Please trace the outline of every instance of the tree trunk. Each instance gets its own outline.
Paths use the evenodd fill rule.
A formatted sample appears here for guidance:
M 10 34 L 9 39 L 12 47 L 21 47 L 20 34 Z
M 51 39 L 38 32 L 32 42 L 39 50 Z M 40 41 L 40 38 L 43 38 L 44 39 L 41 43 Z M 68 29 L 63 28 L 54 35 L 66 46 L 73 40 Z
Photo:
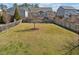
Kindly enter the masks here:
M 35 28 L 35 22 L 34 24 L 34 30 Z

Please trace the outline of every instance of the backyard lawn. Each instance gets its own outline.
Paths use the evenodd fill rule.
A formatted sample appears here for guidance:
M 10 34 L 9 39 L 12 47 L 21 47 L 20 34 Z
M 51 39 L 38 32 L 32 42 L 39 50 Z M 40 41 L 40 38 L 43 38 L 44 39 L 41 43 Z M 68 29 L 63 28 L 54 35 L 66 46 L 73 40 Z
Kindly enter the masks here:
M 74 33 L 68 30 L 62 28 L 56 25 L 52 24 L 38 23 L 36 25 L 37 30 L 36 28 L 36 30 L 32 30 L 33 26 L 33 24 L 31 23 L 24 23 L 20 24 L 5 31 L 1 32 L 0 33 L 0 54 L 26 54 L 33 55 L 37 55 L 44 54 L 42 55 L 47 54 L 55 54 L 53 55 L 58 54 L 63 54 L 67 51 L 63 49 L 63 48 L 66 43 L 66 41 L 76 40 L 77 38 L 77 34 Z

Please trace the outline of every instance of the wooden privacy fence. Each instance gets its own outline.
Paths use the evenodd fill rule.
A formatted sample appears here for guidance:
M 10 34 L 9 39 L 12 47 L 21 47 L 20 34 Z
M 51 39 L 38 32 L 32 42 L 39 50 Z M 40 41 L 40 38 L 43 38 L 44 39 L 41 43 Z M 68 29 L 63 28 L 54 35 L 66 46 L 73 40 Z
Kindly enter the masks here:
M 72 23 L 65 21 L 53 20 L 53 22 L 59 25 L 72 30 L 78 33 L 79 33 L 79 24 L 73 23 Z
M 0 31 L 2 31 L 10 28 L 13 27 L 22 22 L 22 20 L 17 20 L 19 21 L 15 21 L 10 23 L 4 24 L 0 24 Z

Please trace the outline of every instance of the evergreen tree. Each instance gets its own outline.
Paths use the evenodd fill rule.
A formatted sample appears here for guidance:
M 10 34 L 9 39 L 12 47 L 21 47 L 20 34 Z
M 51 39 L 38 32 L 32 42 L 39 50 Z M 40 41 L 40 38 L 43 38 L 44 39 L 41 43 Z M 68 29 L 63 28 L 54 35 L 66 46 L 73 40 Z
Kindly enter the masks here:
M 17 4 L 14 4 L 15 8 L 14 17 L 14 19 L 19 20 L 20 18 L 20 16 Z

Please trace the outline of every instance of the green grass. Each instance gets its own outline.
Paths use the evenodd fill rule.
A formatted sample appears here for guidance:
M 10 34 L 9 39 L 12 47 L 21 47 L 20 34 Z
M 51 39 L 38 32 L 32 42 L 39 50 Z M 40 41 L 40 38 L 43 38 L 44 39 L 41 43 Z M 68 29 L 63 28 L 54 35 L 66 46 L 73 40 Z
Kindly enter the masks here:
M 64 51 L 63 48 L 64 44 L 66 44 L 66 41 L 75 40 L 77 39 L 77 34 L 76 34 L 72 32 L 62 28 L 56 25 L 52 24 L 39 24 L 41 23 L 36 24 L 36 28 L 39 28 L 39 30 L 31 30 L 32 27 L 33 29 L 33 25 L 32 23 L 28 24 L 30 23 L 23 23 L 21 24 L 20 24 L 14 27 L 0 33 L 0 54 L 27 54 L 34 55 L 45 54 L 49 54 L 47 55 L 51 54 L 55 54 L 53 55 L 58 54 L 63 54 L 65 53 L 65 49 Z

